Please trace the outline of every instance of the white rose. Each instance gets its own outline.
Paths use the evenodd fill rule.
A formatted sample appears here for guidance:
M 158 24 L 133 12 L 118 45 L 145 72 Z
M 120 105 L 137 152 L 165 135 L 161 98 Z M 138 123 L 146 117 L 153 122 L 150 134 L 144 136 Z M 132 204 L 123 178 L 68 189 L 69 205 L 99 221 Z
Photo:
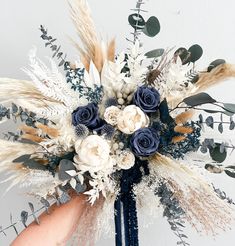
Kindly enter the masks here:
M 112 106 L 108 107 L 105 111 L 104 116 L 104 120 L 108 123 L 113 126 L 117 124 L 118 115 L 122 112 L 121 111 L 118 107 L 114 106 Z
M 99 136 L 95 135 L 90 135 L 83 140 L 80 145 L 76 148 L 77 156 L 75 156 L 74 161 L 80 165 L 81 170 L 85 171 L 96 172 L 101 170 L 105 170 L 111 167 L 110 165 L 114 165 L 111 159 L 110 158 L 110 146 L 106 140 Z
M 130 105 L 126 107 L 125 107 L 123 111 L 119 114 L 118 119 L 117 125 L 119 130 L 124 133 L 127 134 L 131 134 L 135 132 L 137 130 L 141 128 L 147 127 L 149 124 L 149 119 L 147 115 L 138 107 L 134 105 Z
M 125 150 L 121 152 L 117 157 L 117 164 L 119 168 L 127 170 L 128 169 L 129 169 L 134 166 L 135 162 L 135 158 L 134 154 L 130 151 L 129 150 Z

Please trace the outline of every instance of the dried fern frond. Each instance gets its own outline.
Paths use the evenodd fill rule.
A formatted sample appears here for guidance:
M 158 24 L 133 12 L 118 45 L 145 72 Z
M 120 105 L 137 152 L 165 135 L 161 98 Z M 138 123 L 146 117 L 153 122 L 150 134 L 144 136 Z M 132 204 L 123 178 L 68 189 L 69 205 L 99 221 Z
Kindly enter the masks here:
M 185 124 L 186 123 L 193 117 L 194 111 L 192 110 L 188 110 L 186 111 L 182 113 L 181 113 L 175 117 L 175 121 L 177 125 L 181 124 Z
M 235 77 L 235 65 L 229 64 L 222 64 L 212 70 L 208 73 L 201 73 L 199 77 L 199 79 L 196 83 L 196 85 L 198 88 L 197 92 L 202 91 L 223 81 L 232 77 Z
M 205 179 L 193 168 L 182 163 L 180 163 L 165 156 L 158 154 L 151 158 L 149 163 L 151 175 L 158 182 L 164 182 L 174 194 L 175 198 L 179 201 L 180 206 L 184 210 L 187 220 L 200 232 L 216 234 L 219 229 L 224 230 L 229 228 L 229 226 L 233 219 L 233 211 L 229 204 L 220 199 L 214 191 L 213 187 L 207 183 Z

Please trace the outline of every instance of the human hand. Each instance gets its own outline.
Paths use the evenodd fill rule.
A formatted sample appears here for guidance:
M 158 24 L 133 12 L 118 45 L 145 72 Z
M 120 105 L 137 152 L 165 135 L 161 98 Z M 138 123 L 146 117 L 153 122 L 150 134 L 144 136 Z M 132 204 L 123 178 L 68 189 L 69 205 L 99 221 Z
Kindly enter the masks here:
M 84 210 L 87 204 L 85 195 L 75 195 L 69 202 L 63 205 L 59 206 L 53 205 L 49 210 L 50 214 L 48 215 L 45 213 L 39 216 L 40 225 L 38 225 L 34 222 L 29 225 L 25 230 L 21 232 L 19 236 L 12 242 L 11 246 L 64 246 L 67 240 L 71 237 L 77 226 Z

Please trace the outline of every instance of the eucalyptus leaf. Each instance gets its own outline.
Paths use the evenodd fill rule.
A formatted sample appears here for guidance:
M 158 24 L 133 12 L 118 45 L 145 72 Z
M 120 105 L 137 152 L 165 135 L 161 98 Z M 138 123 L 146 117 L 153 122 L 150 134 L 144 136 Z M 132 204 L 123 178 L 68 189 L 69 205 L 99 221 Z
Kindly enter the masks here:
M 220 145 L 222 144 L 216 143 L 214 148 L 210 148 L 210 155 L 213 160 L 219 163 L 221 163 L 225 160 L 227 156 L 227 152 L 225 150 L 222 154 L 220 151 Z
M 174 54 L 175 56 L 179 56 L 182 62 L 182 65 L 184 65 L 188 63 L 188 60 L 190 56 L 190 54 L 186 48 L 182 47 L 178 49 L 177 49 L 175 53 Z
M 156 58 L 162 56 L 164 53 L 164 49 L 155 49 L 153 50 L 152 50 L 146 53 L 145 56 L 148 58 Z
M 201 46 L 197 44 L 196 44 L 192 46 L 188 49 L 189 54 L 190 52 L 190 58 L 189 56 L 190 62 L 192 62 L 193 63 L 200 59 L 203 53 L 203 50 Z
M 34 205 L 30 202 L 28 204 L 32 213 L 32 215 L 35 221 L 38 225 L 40 224 L 39 220 L 35 213 Z
M 203 122 L 203 117 L 201 113 L 199 116 L 199 123 L 202 124 Z
M 157 35 L 160 31 L 160 25 L 159 21 L 156 16 L 151 16 L 147 21 L 145 24 L 145 26 L 143 30 L 142 30 L 144 34 L 145 34 L 150 37 L 153 37 Z
M 59 171 L 58 175 L 60 180 L 63 181 L 68 180 L 72 177 L 66 172 L 69 171 L 74 170 L 75 172 L 75 166 L 74 166 L 72 161 L 64 159 L 60 161 L 59 167 Z
M 188 97 L 183 100 L 183 102 L 192 107 L 193 107 L 205 104 L 211 103 L 215 103 L 217 101 L 211 97 L 211 96 L 206 93 L 202 92 L 203 93 L 199 93 L 195 95 Z
M 210 117 L 207 117 L 205 121 L 207 126 L 213 129 L 214 127 L 214 120 L 212 116 L 208 116 Z
M 26 211 L 22 211 L 21 214 L 21 220 L 25 228 L 27 228 L 26 221 L 27 223 L 28 217 L 28 212 Z
M 235 114 L 235 104 L 228 103 L 224 103 L 223 105 L 224 109 L 228 111 L 233 114 Z
M 129 24 L 134 28 L 138 29 L 142 29 L 144 28 L 146 23 L 145 22 L 144 18 L 139 14 L 131 14 L 130 16 L 129 14 L 128 20 Z
M 212 70 L 218 66 L 226 63 L 227 62 L 223 59 L 218 59 L 210 63 L 210 65 L 208 67 L 207 72 L 211 72 Z
M 29 160 L 31 156 L 30 154 L 25 154 L 27 155 L 23 155 L 17 158 L 12 161 L 14 163 L 22 163 Z
M 225 169 L 225 173 L 229 176 L 233 178 L 235 178 L 235 172 L 234 171 L 226 170 Z
M 30 168 L 28 169 L 43 170 L 47 170 L 47 169 L 46 167 L 35 160 L 33 159 L 28 159 L 30 160 L 25 160 L 23 163 L 24 166 Z
M 223 131 L 223 123 L 220 123 L 218 126 L 218 130 L 222 135 Z
M 233 121 L 231 121 L 230 124 L 229 128 L 230 130 L 234 130 L 235 128 L 235 122 Z
M 63 192 L 61 196 L 59 198 L 59 202 L 62 204 L 64 204 L 70 201 L 71 199 L 71 198 L 67 192 Z

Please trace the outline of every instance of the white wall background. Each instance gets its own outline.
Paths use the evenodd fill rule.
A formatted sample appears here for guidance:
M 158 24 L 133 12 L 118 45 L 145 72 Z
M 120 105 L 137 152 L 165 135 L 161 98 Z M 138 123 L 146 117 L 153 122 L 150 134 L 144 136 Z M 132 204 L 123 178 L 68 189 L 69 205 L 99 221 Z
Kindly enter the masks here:
M 179 47 L 183 46 L 188 47 L 196 43 L 200 44 L 204 49 L 204 55 L 197 64 L 201 68 L 205 67 L 216 58 L 223 58 L 230 62 L 235 64 L 235 17 L 234 13 L 235 5 L 235 0 L 180 0 L 176 1 L 166 0 L 148 0 L 145 8 L 150 12 L 146 15 L 155 15 L 159 18 L 162 29 L 159 35 L 152 39 L 143 37 L 146 51 L 157 48 Z M 0 0 L 0 77 L 8 77 L 26 79 L 28 78 L 20 69 L 28 64 L 27 54 L 34 44 L 38 49 L 39 57 L 51 56 L 50 50 L 43 47 L 44 43 L 40 40 L 38 27 L 41 23 L 48 28 L 51 35 L 57 38 L 63 49 L 72 60 L 77 56 L 76 52 L 70 44 L 68 36 L 76 37 L 72 24 L 69 18 L 67 5 L 65 0 L 42 0 L 38 1 L 28 0 Z M 125 39 L 131 30 L 127 23 L 127 18 L 135 4 L 135 0 L 121 0 L 117 1 L 103 0 L 88 0 L 90 4 L 97 27 L 104 37 L 116 37 L 119 51 L 126 48 L 128 44 Z M 140 229 L 140 245 L 153 246 L 171 246 L 176 245 L 176 239 L 165 220 L 160 217 L 154 224 L 145 229 Z M 20 211 L 27 208 L 28 199 L 21 190 L 14 189 L 6 195 L 0 198 L 0 224 L 4 226 L 9 225 L 9 214 L 12 213 L 14 218 L 19 218 Z M 235 224 L 230 231 L 223 233 L 214 238 L 197 235 L 190 227 L 186 229 L 186 233 L 192 246 L 206 246 L 235 245 Z M 235 103 L 235 80 L 210 90 L 210 94 L 218 100 Z M 212 176 L 213 180 L 235 200 L 235 180 L 223 176 Z M 14 233 L 10 230 L 7 237 L 0 235 L 0 246 L 8 246 L 14 237 Z M 96 245 L 114 245 L 114 239 L 103 239 Z M 0 195 L 7 186 L 0 184 Z M 230 157 L 230 163 L 235 163 L 235 157 Z M 0 128 L 5 131 L 9 125 Z M 230 137 L 235 137 L 233 132 Z

